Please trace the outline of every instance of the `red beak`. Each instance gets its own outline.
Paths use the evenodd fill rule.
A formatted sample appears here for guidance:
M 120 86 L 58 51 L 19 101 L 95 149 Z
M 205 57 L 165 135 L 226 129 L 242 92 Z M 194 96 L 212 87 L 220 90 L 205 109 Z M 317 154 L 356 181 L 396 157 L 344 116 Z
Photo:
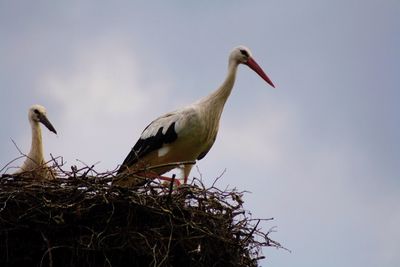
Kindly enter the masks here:
M 247 63 L 244 63 L 247 65 L 254 71 L 269 84 L 273 87 L 275 88 L 274 84 L 272 82 L 262 69 L 252 57 L 249 57 Z

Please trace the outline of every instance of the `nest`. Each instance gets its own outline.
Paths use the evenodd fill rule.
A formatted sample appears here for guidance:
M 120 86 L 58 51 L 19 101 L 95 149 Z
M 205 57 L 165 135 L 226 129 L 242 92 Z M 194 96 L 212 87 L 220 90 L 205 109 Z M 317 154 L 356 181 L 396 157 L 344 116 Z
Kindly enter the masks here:
M 219 190 L 214 184 L 206 189 L 201 180 L 195 179 L 191 184 L 175 187 L 172 183 L 166 185 L 153 180 L 142 187 L 129 189 L 111 185 L 116 172 L 98 173 L 91 167 L 84 167 L 79 170 L 75 167 L 69 172 L 63 171 L 58 173 L 59 179 L 48 181 L 38 181 L 33 175 L 3 176 L 0 180 L 0 266 L 257 266 L 258 260 L 265 257 L 260 254 L 263 247 L 281 247 L 278 243 L 269 238 L 270 231 L 262 232 L 259 222 L 271 220 L 252 219 L 249 213 L 243 207 L 243 193 L 233 189 Z

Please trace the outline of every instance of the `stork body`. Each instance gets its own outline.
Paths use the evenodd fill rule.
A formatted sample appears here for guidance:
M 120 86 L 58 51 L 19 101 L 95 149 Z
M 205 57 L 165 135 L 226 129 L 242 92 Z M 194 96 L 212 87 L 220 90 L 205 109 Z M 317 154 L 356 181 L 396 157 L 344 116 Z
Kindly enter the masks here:
M 233 88 L 236 76 L 237 69 L 239 64 L 243 64 L 247 65 L 257 73 L 272 86 L 274 86 L 272 82 L 254 60 L 249 49 L 243 46 L 239 46 L 232 51 L 229 58 L 228 71 L 226 78 L 219 88 L 207 96 L 188 106 L 166 114 L 156 119 L 147 126 L 142 133 L 139 139 L 120 167 L 118 173 L 134 172 L 143 168 L 176 162 L 193 161 L 200 160 L 208 153 L 215 141 L 218 131 L 220 118 L 225 104 Z M 151 173 L 139 173 L 139 175 L 145 175 L 150 178 L 152 173 L 155 178 L 176 167 L 174 166 L 166 166 L 157 169 L 153 169 Z M 115 183 L 124 186 L 131 186 L 137 184 L 137 180 L 128 177 L 128 179 L 121 179 Z M 184 182 L 186 183 L 193 164 L 183 165 L 184 175 Z
M 30 151 L 27 156 L 23 164 L 14 174 L 18 174 L 26 172 L 33 172 L 35 176 L 41 179 L 48 179 L 52 178 L 50 171 L 46 167 L 44 158 L 43 153 L 43 146 L 41 130 L 40 123 L 44 125 L 51 131 L 57 134 L 57 133 L 53 126 L 47 118 L 46 110 L 43 106 L 39 105 L 33 105 L 29 110 L 28 115 L 29 121 L 31 126 L 32 138 Z

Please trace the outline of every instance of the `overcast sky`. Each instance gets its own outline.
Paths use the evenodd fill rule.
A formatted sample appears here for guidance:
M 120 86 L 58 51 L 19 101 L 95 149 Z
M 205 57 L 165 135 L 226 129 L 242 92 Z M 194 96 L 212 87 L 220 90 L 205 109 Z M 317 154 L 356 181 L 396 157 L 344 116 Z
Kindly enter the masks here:
M 197 166 L 208 186 L 226 169 L 218 185 L 223 188 L 227 185 L 252 192 L 245 196 L 245 206 L 255 218 L 275 217 L 274 221 L 263 224 L 265 230 L 277 225 L 277 232 L 271 236 L 293 252 L 264 248 L 266 259 L 261 266 L 335 267 L 374 266 L 400 267 L 400 107 L 400 0 L 354 1 L 350 0 L 330 1 L 214 1 L 211 5 L 200 1 L 44 1 L 4 1 L 0 0 L 0 148 L 0 169 L 19 154 L 11 139 L 26 153 L 30 148 L 30 132 L 26 111 L 33 104 L 43 104 L 47 109 L 49 118 L 58 132 L 57 136 L 43 128 L 46 158 L 51 154 L 63 157 L 67 167 L 80 164 L 77 159 L 90 164 L 100 162 L 96 167 L 98 171 L 112 170 L 122 162 L 146 125 L 159 115 L 191 103 L 218 87 L 225 77 L 229 52 L 237 45 L 244 44 L 252 50 L 254 57 L 277 86 L 274 90 L 244 65 L 239 68 L 235 87 L 222 116 L 219 135 L 210 153 Z M 194 168 L 191 175 L 199 177 L 199 172 Z

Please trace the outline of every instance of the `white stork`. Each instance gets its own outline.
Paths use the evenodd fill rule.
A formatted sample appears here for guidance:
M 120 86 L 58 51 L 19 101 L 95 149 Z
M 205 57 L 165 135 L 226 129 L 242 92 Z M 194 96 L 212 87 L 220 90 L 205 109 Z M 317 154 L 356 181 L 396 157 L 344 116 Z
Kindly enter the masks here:
M 53 133 L 57 134 L 55 129 L 48 119 L 46 115 L 46 110 L 44 106 L 38 105 L 34 105 L 29 109 L 28 116 L 31 127 L 32 135 L 31 148 L 29 153 L 26 159 L 23 164 L 14 174 L 18 174 L 20 173 L 34 171 L 36 176 L 39 178 L 50 179 L 52 178 L 50 173 L 45 165 L 45 161 L 43 155 L 43 147 L 41 129 L 39 123 L 41 123 L 47 127 Z
M 243 46 L 239 46 L 234 48 L 229 57 L 228 72 L 224 81 L 219 88 L 207 96 L 187 106 L 172 112 L 166 114 L 154 120 L 145 128 L 140 137 L 118 170 L 118 174 L 125 173 L 131 173 L 143 168 L 177 162 L 194 161 L 204 158 L 211 148 L 216 138 L 219 126 L 220 119 L 225 103 L 231 92 L 234 85 L 237 69 L 239 64 L 247 65 L 269 84 L 273 87 L 276 87 L 253 58 L 249 49 Z M 169 180 L 172 178 L 160 176 L 176 167 L 172 165 L 154 169 L 150 172 L 141 172 L 139 175 L 149 178 L 158 178 Z M 122 186 L 132 186 L 141 183 L 136 179 L 126 175 L 121 179 L 118 180 L 114 183 Z M 193 166 L 192 164 L 183 165 L 184 179 L 184 183 L 186 183 L 190 172 Z

